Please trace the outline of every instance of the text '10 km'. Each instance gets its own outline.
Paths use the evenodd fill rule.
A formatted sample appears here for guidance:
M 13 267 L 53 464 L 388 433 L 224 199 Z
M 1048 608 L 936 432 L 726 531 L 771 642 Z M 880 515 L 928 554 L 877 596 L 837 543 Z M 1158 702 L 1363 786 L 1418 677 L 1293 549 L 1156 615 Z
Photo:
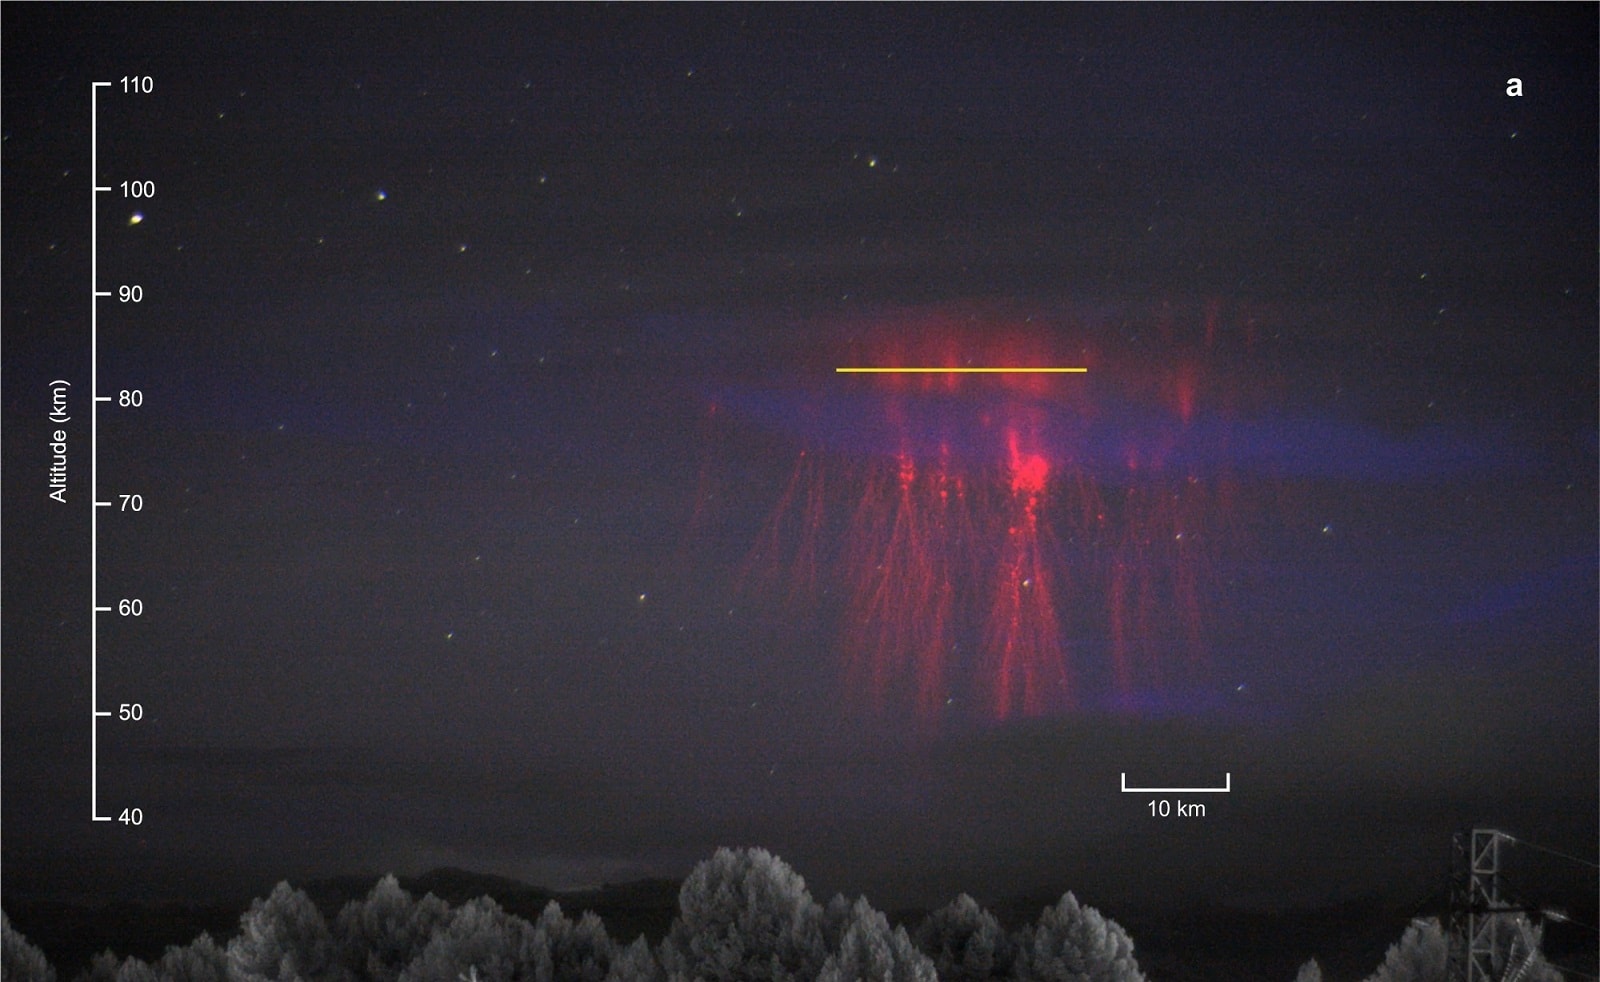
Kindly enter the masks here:
M 1206 815 L 1205 805 L 1201 803 L 1186 803 L 1180 800 L 1175 802 L 1164 799 L 1155 799 L 1148 803 L 1152 817 L 1163 818 L 1171 817 L 1188 818 L 1200 818 Z

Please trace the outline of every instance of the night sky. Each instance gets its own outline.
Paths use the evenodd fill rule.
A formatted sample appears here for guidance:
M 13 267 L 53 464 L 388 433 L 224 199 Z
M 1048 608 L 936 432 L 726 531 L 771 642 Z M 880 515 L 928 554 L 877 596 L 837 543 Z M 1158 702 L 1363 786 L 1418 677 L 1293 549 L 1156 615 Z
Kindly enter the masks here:
M 1488 825 L 1592 859 L 1597 832 L 1597 10 L 1581 5 L 1372 7 L 6 6 L 4 13 L 4 892 L 9 897 L 208 897 L 292 878 L 458 866 L 558 888 L 684 873 L 720 845 L 764 845 L 792 864 L 820 895 L 864 893 L 882 908 L 1073 889 L 1089 902 L 1314 905 L 1374 894 L 1403 905 L 1441 894 L 1453 830 Z M 99 509 L 100 603 L 141 598 L 141 618 L 100 615 L 99 709 L 139 702 L 141 722 L 100 722 L 99 811 L 142 808 L 143 826 L 90 822 L 90 82 L 151 75 L 150 95 L 99 94 L 99 289 L 139 284 L 143 301 L 99 300 L 99 394 L 140 389 L 143 406 L 100 408 L 99 498 L 140 493 L 142 512 Z M 70 380 L 67 503 L 49 500 L 51 379 Z M 1154 818 L 1135 786 L 1232 786 L 1198 818 Z M 849 367 L 1088 367 L 1085 374 L 864 376 Z M 1526 881 L 1571 894 L 1572 878 L 1546 870 Z M 124 180 L 153 180 L 155 198 L 122 198 Z

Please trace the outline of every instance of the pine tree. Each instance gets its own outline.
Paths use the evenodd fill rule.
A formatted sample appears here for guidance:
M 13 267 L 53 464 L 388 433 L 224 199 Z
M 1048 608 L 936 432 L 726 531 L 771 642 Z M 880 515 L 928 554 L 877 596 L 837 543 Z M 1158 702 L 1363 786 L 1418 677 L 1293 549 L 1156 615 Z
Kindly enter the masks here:
M 607 982 L 661 982 L 662 976 L 660 967 L 645 938 L 641 935 L 631 944 L 618 948 L 607 977 Z
M 167 982 L 156 969 L 139 958 L 131 956 L 121 960 L 109 949 L 93 957 L 88 968 L 75 978 L 75 982 Z
M 823 908 L 821 923 L 824 948 L 829 952 L 837 951 L 842 941 L 844 933 L 848 928 L 852 919 L 853 903 L 837 892 Z
M 994 916 L 981 908 L 973 898 L 963 893 L 955 900 L 930 914 L 917 933 L 918 947 L 934 961 L 941 982 L 976 982 L 1008 976 L 1012 969 L 1012 952 L 1010 940 Z
M 402 889 L 394 875 L 387 875 L 378 881 L 366 898 L 348 902 L 335 919 L 334 934 L 341 963 L 356 977 L 378 982 L 396 982 L 401 972 L 420 955 L 437 930 L 450 920 L 449 905 L 430 893 L 419 902 Z
M 817 982 L 939 982 L 933 962 L 912 944 L 903 927 L 890 928 L 885 916 L 872 908 L 864 897 L 853 904 L 850 923 L 842 935 L 839 950 L 826 959 Z
M 1072 893 L 1068 892 L 1057 905 L 1044 910 L 1036 926 L 1019 936 L 1017 973 L 1020 978 L 1040 982 L 1146 982 L 1134 958 L 1132 940 L 1116 921 L 1105 918 L 1094 908 L 1081 906 Z
M 228 982 L 227 966 L 228 962 L 226 951 L 218 947 L 207 933 L 203 933 L 189 946 L 169 946 L 155 967 L 162 982 Z
M 118 968 L 115 976 L 116 982 L 162 982 L 154 968 L 144 961 L 129 955 Z
M 93 956 L 87 969 L 76 976 L 73 982 L 116 982 L 118 971 L 121 963 L 113 951 L 108 949 Z
M 280 980 L 287 982 L 318 982 L 342 977 L 336 958 L 332 936 L 322 915 L 304 892 L 281 881 L 265 901 L 257 899 L 241 918 L 239 934 L 228 945 L 229 974 L 243 982 L 257 982 L 261 980 Z
M 533 939 L 535 952 L 537 982 L 604 982 L 609 973 L 616 950 L 598 916 L 587 911 L 576 924 L 564 915 L 558 903 L 553 900 L 548 903 L 534 927 Z
M 661 947 L 661 963 L 668 975 L 713 982 L 783 982 L 814 979 L 825 957 L 820 927 L 821 911 L 807 890 L 803 879 L 782 861 L 761 849 L 723 849 L 694 869 L 679 890 L 679 913 Z
M 1446 982 L 1448 951 L 1447 941 L 1438 920 L 1431 918 L 1426 920 L 1414 920 L 1407 928 L 1399 942 L 1389 947 L 1383 963 L 1368 982 Z
M 532 928 L 526 921 L 508 914 L 490 897 L 480 897 L 456 909 L 447 923 L 437 930 L 420 955 L 400 974 L 400 982 L 457 982 L 462 975 L 483 982 L 535 982 L 537 960 Z
M 13 928 L 4 912 L 0 910 L 0 982 L 55 982 L 56 974 L 40 949 L 27 941 L 26 937 Z

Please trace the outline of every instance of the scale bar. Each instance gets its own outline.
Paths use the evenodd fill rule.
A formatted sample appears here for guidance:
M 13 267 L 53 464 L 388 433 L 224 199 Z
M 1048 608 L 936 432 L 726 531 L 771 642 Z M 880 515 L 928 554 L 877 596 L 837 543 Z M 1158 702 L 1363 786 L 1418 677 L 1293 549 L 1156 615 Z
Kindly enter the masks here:
M 1080 374 L 1089 372 L 1087 367 L 1007 367 L 995 366 L 971 367 L 869 367 L 839 367 L 835 369 L 836 373 L 845 374 L 1035 374 Z
M 1126 774 L 1125 772 L 1121 774 L 1121 792 L 1126 793 L 1231 793 L 1231 772 L 1225 773 L 1225 783 L 1223 787 L 1203 788 L 1188 788 L 1162 787 L 1140 788 L 1127 786 Z
M 90 116 L 91 141 L 90 152 L 91 206 L 90 211 L 90 296 L 89 364 L 91 403 L 89 417 L 90 430 L 89 449 L 89 496 L 93 506 L 90 510 L 89 546 L 90 642 L 91 707 L 93 712 L 91 723 L 91 814 L 94 821 L 109 821 L 109 817 L 101 817 L 98 803 L 98 720 L 109 713 L 98 710 L 98 540 L 98 509 L 111 503 L 98 501 L 98 301 L 101 292 L 98 288 L 98 194 L 111 188 L 98 186 L 98 88 L 111 86 L 111 82 L 91 82 Z

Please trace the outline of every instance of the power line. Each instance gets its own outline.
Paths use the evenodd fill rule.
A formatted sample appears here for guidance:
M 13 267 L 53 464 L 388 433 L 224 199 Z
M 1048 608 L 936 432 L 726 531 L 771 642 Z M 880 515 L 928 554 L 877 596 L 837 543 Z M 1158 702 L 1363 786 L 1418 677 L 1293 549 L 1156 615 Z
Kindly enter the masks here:
M 1600 927 L 1588 923 L 1583 921 L 1579 921 L 1567 915 L 1564 911 L 1550 908 L 1544 908 L 1539 911 L 1546 920 L 1552 922 L 1584 930 L 1592 934 L 1600 934 Z
M 1515 837 L 1502 832 L 1498 835 L 1510 842 L 1575 862 L 1596 870 L 1600 870 L 1600 864 L 1557 850 L 1553 849 Z

